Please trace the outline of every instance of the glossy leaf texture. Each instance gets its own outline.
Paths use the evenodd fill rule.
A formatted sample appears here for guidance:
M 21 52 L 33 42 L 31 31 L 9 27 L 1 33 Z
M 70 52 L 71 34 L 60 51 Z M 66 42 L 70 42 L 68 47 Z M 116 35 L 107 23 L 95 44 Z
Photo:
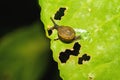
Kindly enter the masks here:
M 63 79 L 64 80 L 120 80 L 120 75 L 119 77 L 120 69 L 119 71 L 120 62 L 119 64 L 120 58 L 120 37 L 119 39 L 120 33 L 120 1 L 118 0 L 75 0 L 77 1 L 71 0 L 39 0 L 39 3 L 41 7 L 41 19 L 44 24 L 44 26 L 46 33 L 47 37 L 51 39 L 51 46 L 50 46 L 53 52 L 53 57 L 56 62 L 58 62 L 58 66 L 60 71 L 60 75 Z M 76 35 L 79 36 L 80 34 L 81 38 L 82 39 L 80 39 L 68 44 L 64 43 L 59 40 L 55 41 L 54 39 L 58 37 L 56 29 L 55 31 L 54 29 L 52 33 L 49 37 L 48 33 L 48 29 L 53 26 L 53 24 L 49 17 L 54 17 L 56 13 L 60 8 L 65 8 L 64 16 L 61 17 L 61 20 L 55 20 L 55 22 L 59 25 L 70 26 L 76 31 Z M 66 62 L 61 62 L 60 57 L 59 59 L 60 55 L 61 52 L 65 52 L 66 50 L 67 49 L 72 51 L 73 49 L 74 44 L 78 42 L 80 46 L 81 45 L 78 56 L 72 55 L 69 56 Z M 91 58 L 87 61 L 83 60 L 82 64 L 78 64 L 79 60 L 84 54 L 86 54 Z

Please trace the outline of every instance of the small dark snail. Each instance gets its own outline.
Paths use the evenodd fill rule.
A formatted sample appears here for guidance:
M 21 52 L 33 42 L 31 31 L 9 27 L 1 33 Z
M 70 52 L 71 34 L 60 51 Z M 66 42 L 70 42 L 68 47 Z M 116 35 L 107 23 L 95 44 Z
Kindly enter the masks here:
M 54 25 L 51 29 L 51 30 L 56 29 L 58 32 L 58 38 L 59 36 L 58 40 L 59 38 L 62 42 L 69 43 L 73 41 L 79 37 L 80 36 L 76 37 L 75 34 L 76 36 L 74 29 L 68 26 L 61 26 L 57 25 L 53 19 L 52 18 L 51 16 L 50 18 Z M 56 38 L 55 40 L 57 40 Z

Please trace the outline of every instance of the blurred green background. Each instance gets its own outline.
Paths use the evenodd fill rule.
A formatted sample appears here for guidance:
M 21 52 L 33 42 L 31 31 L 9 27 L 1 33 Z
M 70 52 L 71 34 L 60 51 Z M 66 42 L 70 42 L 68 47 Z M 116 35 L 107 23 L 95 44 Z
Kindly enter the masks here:
M 59 76 L 59 72 L 57 68 L 57 63 L 53 61 L 52 56 L 52 52 L 49 47 L 49 40 L 50 39 L 46 38 L 45 33 L 43 28 L 44 26 L 40 20 L 40 8 L 37 0 L 18 0 L 20 1 L 14 0 L 6 0 L 4 1 L 0 1 L 0 44 L 0 80 L 49 80 L 61 80 L 61 78 Z

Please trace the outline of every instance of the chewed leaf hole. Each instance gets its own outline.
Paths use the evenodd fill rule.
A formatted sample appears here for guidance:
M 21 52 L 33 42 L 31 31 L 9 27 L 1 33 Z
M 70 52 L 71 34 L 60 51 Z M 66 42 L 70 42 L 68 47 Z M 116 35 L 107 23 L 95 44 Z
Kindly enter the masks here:
M 73 47 L 73 53 L 71 55 L 77 56 L 79 53 L 79 49 L 80 51 L 81 45 L 77 42 L 76 42 Z
M 85 53 L 82 57 L 84 61 L 89 61 L 90 60 L 90 56 L 89 56 L 86 54 Z
M 77 56 L 79 53 L 79 52 L 81 45 L 77 42 L 76 42 L 73 47 L 73 50 L 67 49 L 63 52 L 61 52 L 59 58 L 62 63 L 66 63 L 66 62 L 69 58 L 70 54 L 71 55 Z
M 65 10 L 67 9 L 62 7 L 60 8 L 59 9 L 55 14 L 54 19 L 59 20 L 61 20 L 61 17 L 65 15 L 64 14 Z
M 77 41 L 74 45 L 73 49 L 77 51 L 79 51 L 81 46 Z
M 78 61 L 78 64 L 83 64 L 83 58 L 81 56 Z
M 48 30 L 48 35 L 50 36 L 52 34 L 52 30 Z
M 66 52 L 61 52 L 59 58 L 62 63 L 66 63 L 66 62 L 69 58 L 71 51 L 69 50 L 64 51 Z
M 86 55 L 88 54 L 83 54 L 82 57 L 79 57 L 78 62 L 78 64 L 83 64 L 83 61 L 89 61 L 90 60 L 90 56 Z

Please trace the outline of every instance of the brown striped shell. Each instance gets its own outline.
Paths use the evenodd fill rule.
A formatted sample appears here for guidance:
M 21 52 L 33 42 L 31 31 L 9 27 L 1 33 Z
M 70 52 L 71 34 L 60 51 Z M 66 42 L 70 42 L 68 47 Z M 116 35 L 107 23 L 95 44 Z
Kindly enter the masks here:
M 68 42 L 68 43 L 73 41 L 75 38 L 75 31 L 73 30 L 74 29 L 68 26 L 58 26 L 57 31 L 58 31 L 58 35 L 59 39 L 63 41 L 64 42 Z
M 50 18 L 54 24 L 54 27 L 53 25 L 52 29 L 56 29 L 58 31 L 58 35 L 59 39 L 63 42 L 68 43 L 73 42 L 71 41 L 75 40 L 75 33 L 74 29 L 68 26 L 60 26 L 56 24 L 52 18 Z

